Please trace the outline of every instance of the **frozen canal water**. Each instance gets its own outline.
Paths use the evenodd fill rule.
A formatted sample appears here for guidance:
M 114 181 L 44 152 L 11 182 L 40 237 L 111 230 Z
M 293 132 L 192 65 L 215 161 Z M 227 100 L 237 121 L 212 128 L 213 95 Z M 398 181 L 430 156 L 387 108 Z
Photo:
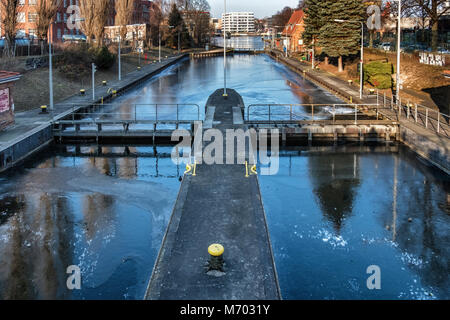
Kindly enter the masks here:
M 285 152 L 280 159 L 280 171 L 275 176 L 260 176 L 261 191 L 267 216 L 282 293 L 284 299 L 450 299 L 449 263 L 450 251 L 450 205 L 449 201 L 450 183 L 449 177 L 420 161 L 404 147 L 347 147 L 304 148 L 300 151 Z M 367 268 L 373 265 L 379 266 L 381 271 L 381 290 L 369 290 L 365 283 L 371 274 L 366 273 Z
M 63 146 L 64 152 L 49 151 L 11 173 L 0 177 L 0 299 L 138 299 L 142 298 L 172 210 L 180 184 L 178 180 L 181 168 L 173 164 L 171 158 L 163 155 L 171 152 L 171 148 L 158 147 L 155 154 L 153 147 L 102 147 L 104 156 L 83 157 L 74 155 L 76 148 Z M 81 290 L 68 291 L 66 287 L 66 268 L 71 265 L 80 266 L 82 277 Z M 81 147 L 84 153 L 94 151 L 98 147 Z M 140 158 L 124 155 L 128 153 L 141 153 Z

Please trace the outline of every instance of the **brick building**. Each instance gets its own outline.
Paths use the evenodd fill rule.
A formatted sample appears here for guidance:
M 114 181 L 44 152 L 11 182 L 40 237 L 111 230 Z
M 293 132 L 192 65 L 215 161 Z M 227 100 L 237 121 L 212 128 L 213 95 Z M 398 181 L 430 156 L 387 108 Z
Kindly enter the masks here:
M 0 71 L 0 130 L 5 128 L 14 123 L 14 106 L 12 94 L 12 91 L 15 81 L 19 80 L 21 74 L 17 73 L 4 71 Z
M 288 51 L 291 52 L 300 52 L 304 50 L 304 47 L 302 38 L 302 34 L 305 28 L 304 21 L 304 14 L 303 10 L 296 10 L 292 15 L 289 21 L 285 27 L 282 33 L 283 42 L 287 41 Z

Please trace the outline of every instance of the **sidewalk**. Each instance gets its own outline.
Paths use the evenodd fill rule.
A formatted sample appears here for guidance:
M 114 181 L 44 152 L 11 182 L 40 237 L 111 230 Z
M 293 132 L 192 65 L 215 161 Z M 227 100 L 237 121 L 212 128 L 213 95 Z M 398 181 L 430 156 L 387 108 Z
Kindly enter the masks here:
M 139 70 L 134 71 L 122 76 L 122 80 L 111 81 L 107 86 L 99 86 L 95 88 L 95 98 L 93 101 L 92 88 L 87 90 L 84 96 L 77 94 L 70 97 L 54 105 L 55 109 L 47 114 L 41 114 L 39 109 L 32 110 L 15 114 L 15 124 L 7 129 L 0 132 L 0 152 L 24 137 L 51 124 L 52 121 L 60 119 L 77 110 L 82 106 L 101 103 L 102 98 L 107 99 L 112 97 L 112 93 L 107 91 L 111 88 L 119 92 L 128 88 L 136 83 L 145 79 L 157 73 L 186 56 L 185 54 L 180 55 L 168 58 L 156 63 L 144 66 Z

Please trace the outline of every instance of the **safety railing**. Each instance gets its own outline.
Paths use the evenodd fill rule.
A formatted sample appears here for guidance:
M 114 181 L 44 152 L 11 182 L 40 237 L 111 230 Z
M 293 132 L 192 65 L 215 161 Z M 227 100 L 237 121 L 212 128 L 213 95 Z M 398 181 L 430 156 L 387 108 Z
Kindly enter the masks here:
M 386 94 L 380 95 L 377 92 L 377 99 L 379 103 L 386 111 L 386 116 L 394 117 L 398 120 L 406 120 L 445 137 L 450 138 L 450 115 L 443 113 L 438 110 L 429 108 L 419 104 L 407 101 L 406 104 L 400 98 L 397 104 L 393 96 L 387 98 Z
M 299 121 L 308 121 L 317 122 L 327 120 L 335 123 L 340 120 L 352 120 L 356 125 L 359 121 L 366 120 L 382 120 L 381 112 L 383 108 L 376 104 L 253 104 L 248 106 L 246 121 L 248 123 L 295 123 Z

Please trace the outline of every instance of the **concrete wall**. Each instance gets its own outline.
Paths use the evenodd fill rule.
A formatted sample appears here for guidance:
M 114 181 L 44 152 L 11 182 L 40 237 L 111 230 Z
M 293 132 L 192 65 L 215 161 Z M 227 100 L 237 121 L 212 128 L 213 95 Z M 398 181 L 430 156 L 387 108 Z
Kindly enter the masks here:
M 52 129 L 51 125 L 44 125 L 39 127 L 14 141 L 8 145 L 0 148 L 0 172 L 4 171 L 12 167 L 30 155 L 40 150 L 49 144 L 53 140 L 53 136 Z
M 434 165 L 442 170 L 448 174 L 450 174 L 450 153 L 448 149 L 449 145 L 448 143 L 448 139 L 444 137 L 440 140 L 433 141 L 425 136 L 418 134 L 409 128 L 401 125 L 400 128 L 400 140 L 415 152 L 422 157 L 429 161 Z

